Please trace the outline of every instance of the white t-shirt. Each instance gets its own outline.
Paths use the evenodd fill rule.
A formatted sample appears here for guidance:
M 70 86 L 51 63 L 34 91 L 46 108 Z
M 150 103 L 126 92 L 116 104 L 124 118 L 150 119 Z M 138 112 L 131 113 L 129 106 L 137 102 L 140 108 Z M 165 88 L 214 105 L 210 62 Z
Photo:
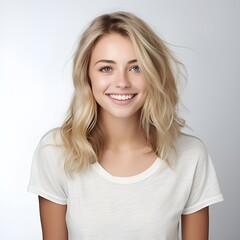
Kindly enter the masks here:
M 28 191 L 41 196 L 58 204 L 67 204 L 67 212 L 66 219 L 68 230 L 69 240 L 177 240 L 179 220 L 182 214 L 190 214 L 214 203 L 222 201 L 223 197 L 219 187 L 214 168 L 205 146 L 200 140 L 194 137 L 182 134 L 175 143 L 177 158 L 175 166 L 170 168 L 167 163 L 159 158 L 145 171 L 137 175 L 129 177 L 115 177 L 110 174 L 98 163 L 94 163 L 85 171 L 80 172 L 71 179 L 64 172 L 64 161 L 62 148 L 54 145 L 60 142 L 59 130 L 55 130 L 46 134 L 41 140 L 35 152 L 32 164 L 31 176 Z

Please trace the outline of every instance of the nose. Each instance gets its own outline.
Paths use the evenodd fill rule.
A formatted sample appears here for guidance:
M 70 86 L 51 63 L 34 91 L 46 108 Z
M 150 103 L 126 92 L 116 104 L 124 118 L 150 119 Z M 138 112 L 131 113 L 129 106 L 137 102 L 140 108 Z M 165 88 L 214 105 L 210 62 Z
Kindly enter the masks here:
M 124 72 L 119 72 L 118 77 L 117 75 L 117 80 L 116 87 L 122 89 L 129 88 L 131 87 L 131 83 L 128 78 L 127 74 Z

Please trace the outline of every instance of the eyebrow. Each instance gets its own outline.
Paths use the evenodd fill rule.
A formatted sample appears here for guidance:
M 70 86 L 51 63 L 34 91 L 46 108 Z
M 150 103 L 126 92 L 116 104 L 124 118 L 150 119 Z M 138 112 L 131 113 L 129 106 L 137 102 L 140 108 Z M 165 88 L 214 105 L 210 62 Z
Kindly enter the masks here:
M 105 63 L 116 64 L 116 62 L 112 60 L 104 59 L 102 59 L 98 61 L 95 63 L 95 65 L 99 63 Z M 128 64 L 131 64 L 137 62 L 137 59 L 133 59 L 133 60 L 128 61 Z

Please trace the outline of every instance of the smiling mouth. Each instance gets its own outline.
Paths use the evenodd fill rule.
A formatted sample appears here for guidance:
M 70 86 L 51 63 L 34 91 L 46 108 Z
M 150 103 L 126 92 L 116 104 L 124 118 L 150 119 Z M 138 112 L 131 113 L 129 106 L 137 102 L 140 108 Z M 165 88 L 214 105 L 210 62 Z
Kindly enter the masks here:
M 129 100 L 135 97 L 137 95 L 135 94 L 107 94 L 113 99 L 121 101 L 128 100 Z

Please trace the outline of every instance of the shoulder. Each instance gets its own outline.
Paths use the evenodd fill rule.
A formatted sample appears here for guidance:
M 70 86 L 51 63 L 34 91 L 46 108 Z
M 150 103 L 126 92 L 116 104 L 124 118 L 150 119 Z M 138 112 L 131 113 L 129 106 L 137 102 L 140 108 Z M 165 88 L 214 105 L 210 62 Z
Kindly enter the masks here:
M 180 154 L 184 153 L 185 154 L 192 154 L 197 155 L 202 154 L 207 152 L 207 150 L 206 146 L 200 139 L 195 136 L 183 133 L 181 133 L 181 134 L 175 142 L 174 145 L 176 152 Z
M 38 145 L 35 150 L 32 162 L 31 172 L 31 176 L 28 191 L 35 193 L 45 198 L 54 202 L 62 204 L 66 204 L 66 197 L 68 189 L 67 186 L 67 177 L 64 170 L 64 154 L 62 149 L 59 129 L 53 129 L 45 134 L 40 140 Z
M 43 145 L 61 145 L 62 143 L 62 139 L 60 131 L 60 128 L 55 128 L 53 129 L 52 129 L 47 132 L 41 137 L 40 142 Z
M 63 166 L 64 162 L 64 153 L 63 149 L 62 140 L 59 128 L 56 128 L 49 131 L 42 136 L 37 147 L 35 151 L 34 158 L 37 160 L 35 161 L 39 161 L 43 164 L 50 165 L 54 165 L 59 164 Z
M 190 135 L 183 133 L 181 133 L 181 134 L 175 142 L 174 145 L 176 155 L 176 159 L 178 167 L 182 167 L 185 168 L 191 167 L 195 168 L 199 163 L 200 162 L 201 164 L 205 164 L 209 161 L 209 157 L 208 150 L 206 146 L 200 139 L 195 136 Z

